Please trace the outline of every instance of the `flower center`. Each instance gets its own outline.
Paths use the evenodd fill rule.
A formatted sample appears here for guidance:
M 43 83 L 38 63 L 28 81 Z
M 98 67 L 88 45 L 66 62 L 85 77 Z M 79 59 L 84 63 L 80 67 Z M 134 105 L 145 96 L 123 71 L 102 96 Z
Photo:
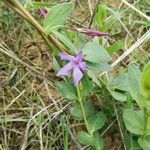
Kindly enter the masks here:
M 79 61 L 75 60 L 74 62 L 75 63 L 73 64 L 78 66 L 79 65 Z

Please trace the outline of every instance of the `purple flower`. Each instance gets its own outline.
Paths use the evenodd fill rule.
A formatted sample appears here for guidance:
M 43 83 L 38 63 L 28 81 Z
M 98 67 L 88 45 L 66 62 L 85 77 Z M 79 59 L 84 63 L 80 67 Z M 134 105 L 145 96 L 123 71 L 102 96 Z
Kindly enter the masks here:
M 60 54 L 61 60 L 65 60 L 69 62 L 62 68 L 61 68 L 57 74 L 57 76 L 68 76 L 72 71 L 73 73 L 73 79 L 74 85 L 77 85 L 82 78 L 83 77 L 83 73 L 82 73 L 86 68 L 85 62 L 83 62 L 83 56 L 82 51 L 80 51 L 75 55 L 77 56 L 73 56 L 66 53 L 65 52 Z
M 77 31 L 83 33 L 87 34 L 87 35 L 95 37 L 96 36 L 107 36 L 108 34 L 109 33 L 101 32 L 100 32 L 95 29 L 90 28 L 90 29 L 81 28 L 77 28 Z
M 45 17 L 46 13 L 47 15 L 47 10 L 44 8 L 40 8 L 39 10 L 40 16 Z

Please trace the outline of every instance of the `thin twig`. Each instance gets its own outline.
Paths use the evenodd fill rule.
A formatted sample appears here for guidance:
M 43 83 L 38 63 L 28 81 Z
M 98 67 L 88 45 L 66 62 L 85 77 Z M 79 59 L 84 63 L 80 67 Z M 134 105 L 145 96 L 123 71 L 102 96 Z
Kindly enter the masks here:
M 114 119 L 116 120 L 112 120 L 114 121 L 112 122 L 111 123 L 101 134 L 102 137 L 111 127 L 116 121 L 118 119 Z

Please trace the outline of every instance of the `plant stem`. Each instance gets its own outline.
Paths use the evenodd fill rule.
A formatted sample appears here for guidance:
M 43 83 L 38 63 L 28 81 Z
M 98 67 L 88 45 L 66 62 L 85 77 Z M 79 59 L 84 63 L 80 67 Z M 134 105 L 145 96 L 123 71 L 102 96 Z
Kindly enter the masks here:
M 88 123 L 87 119 L 84 108 L 83 104 L 83 100 L 81 96 L 80 85 L 77 85 L 77 89 L 78 101 L 81 108 L 81 110 L 83 117 L 86 128 L 89 134 L 91 134 L 91 132 L 90 132 Z

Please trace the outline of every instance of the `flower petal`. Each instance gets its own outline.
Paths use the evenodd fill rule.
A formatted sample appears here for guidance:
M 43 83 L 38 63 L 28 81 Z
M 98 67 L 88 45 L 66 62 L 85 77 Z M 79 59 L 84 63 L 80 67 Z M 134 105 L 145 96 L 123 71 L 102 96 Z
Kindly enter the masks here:
M 78 62 L 82 62 L 83 58 L 83 55 L 81 50 L 77 53 L 76 58 L 76 59 Z
M 74 85 L 77 85 L 80 80 L 82 79 L 83 75 L 83 74 L 79 68 L 80 67 L 75 67 L 73 71 L 73 77 Z
M 61 60 L 74 61 L 75 59 L 75 57 L 64 52 L 65 53 L 60 53 Z
M 70 72 L 73 68 L 73 66 L 72 62 L 71 62 L 67 64 L 62 68 L 60 69 L 56 76 L 68 76 Z
M 79 67 L 83 72 L 86 68 L 86 63 L 85 62 L 81 62 L 79 65 Z

